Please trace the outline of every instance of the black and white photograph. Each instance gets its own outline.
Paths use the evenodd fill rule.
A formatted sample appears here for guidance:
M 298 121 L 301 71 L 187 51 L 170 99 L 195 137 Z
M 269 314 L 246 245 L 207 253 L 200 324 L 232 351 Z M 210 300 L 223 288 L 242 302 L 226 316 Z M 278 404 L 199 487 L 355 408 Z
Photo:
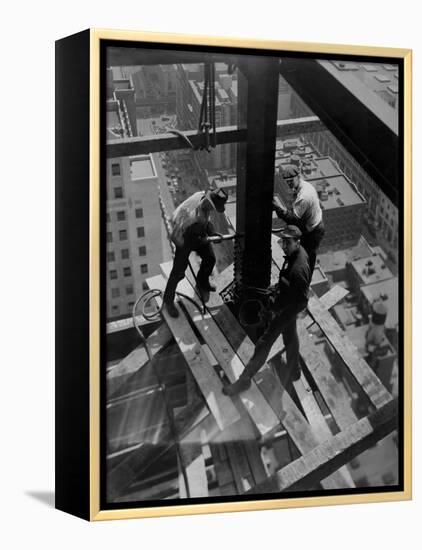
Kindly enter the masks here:
M 280 51 L 103 40 L 100 59 L 101 159 L 101 388 L 101 509 L 256 501 L 346 495 L 388 494 L 403 491 L 404 261 L 404 59 L 382 55 Z

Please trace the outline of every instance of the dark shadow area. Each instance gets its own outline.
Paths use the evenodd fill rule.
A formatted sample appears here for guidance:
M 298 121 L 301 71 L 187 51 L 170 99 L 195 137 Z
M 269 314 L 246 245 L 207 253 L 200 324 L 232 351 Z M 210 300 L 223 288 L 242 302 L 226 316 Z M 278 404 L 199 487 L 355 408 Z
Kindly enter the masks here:
M 51 491 L 26 491 L 26 495 L 33 498 L 34 499 L 49 507 L 54 508 L 55 504 L 55 492 Z

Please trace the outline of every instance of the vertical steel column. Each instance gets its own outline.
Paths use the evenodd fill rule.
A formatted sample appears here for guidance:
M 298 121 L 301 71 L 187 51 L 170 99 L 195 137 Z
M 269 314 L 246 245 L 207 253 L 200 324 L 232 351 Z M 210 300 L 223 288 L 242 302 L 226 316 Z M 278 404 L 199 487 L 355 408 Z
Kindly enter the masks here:
M 237 232 L 245 236 L 238 242 L 235 258 L 235 280 L 237 293 L 241 293 L 245 287 L 266 288 L 270 283 L 271 259 L 271 230 L 277 119 L 279 68 L 279 59 L 271 57 L 248 57 L 239 63 L 238 108 L 238 127 L 247 129 L 246 143 L 238 144 L 237 167 L 237 201 L 236 218 Z

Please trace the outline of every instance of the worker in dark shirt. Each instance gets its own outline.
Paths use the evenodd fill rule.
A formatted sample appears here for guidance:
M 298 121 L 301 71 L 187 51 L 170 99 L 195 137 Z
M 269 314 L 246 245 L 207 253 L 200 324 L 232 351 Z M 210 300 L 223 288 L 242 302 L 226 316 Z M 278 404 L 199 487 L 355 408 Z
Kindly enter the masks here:
M 274 200 L 273 208 L 279 218 L 283 219 L 286 223 L 298 226 L 302 232 L 301 244 L 308 254 L 311 269 L 311 273 L 313 273 L 316 261 L 317 251 L 324 236 L 325 231 L 322 216 L 322 212 L 317 191 L 311 183 L 302 178 L 298 167 L 292 164 L 288 164 L 281 168 L 283 179 L 293 193 L 293 203 L 291 209 L 278 205 Z
M 307 306 L 309 288 L 311 277 L 311 272 L 308 255 L 300 243 L 302 234 L 299 228 L 293 225 L 287 225 L 281 233 L 282 245 L 285 255 L 285 261 L 279 275 L 279 280 L 275 288 L 272 310 L 272 319 L 267 328 L 256 344 L 254 353 L 240 377 L 236 382 L 223 388 L 223 392 L 227 395 L 235 395 L 250 388 L 252 378 L 259 370 L 265 362 L 274 342 L 282 333 L 286 351 L 287 365 L 292 379 L 298 379 L 300 375 L 299 352 L 299 343 L 296 324 L 297 314 Z
M 201 264 L 197 276 L 197 283 L 200 289 L 206 292 L 215 291 L 215 286 L 210 283 L 209 278 L 216 262 L 216 258 L 211 245 L 206 238 L 210 236 L 222 236 L 216 233 L 210 219 L 211 210 L 223 214 L 228 197 L 223 189 L 197 192 L 180 204 L 173 213 L 172 220 L 173 227 L 171 239 L 175 246 L 175 253 L 173 265 L 163 297 L 163 304 L 171 317 L 178 317 L 178 312 L 174 302 L 177 285 L 183 278 L 188 264 L 190 252 L 195 251 L 201 258 Z

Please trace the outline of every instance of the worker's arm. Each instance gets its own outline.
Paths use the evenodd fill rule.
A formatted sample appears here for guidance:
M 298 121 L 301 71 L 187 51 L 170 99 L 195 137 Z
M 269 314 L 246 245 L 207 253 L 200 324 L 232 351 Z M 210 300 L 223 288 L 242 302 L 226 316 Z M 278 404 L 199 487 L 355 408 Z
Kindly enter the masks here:
M 301 229 L 301 224 L 305 225 L 305 221 L 309 216 L 309 205 L 306 200 L 300 199 L 302 200 L 296 200 L 291 209 L 289 209 L 273 200 L 273 209 L 276 213 L 279 218 L 284 220 L 288 224 L 292 224 L 300 227 Z

